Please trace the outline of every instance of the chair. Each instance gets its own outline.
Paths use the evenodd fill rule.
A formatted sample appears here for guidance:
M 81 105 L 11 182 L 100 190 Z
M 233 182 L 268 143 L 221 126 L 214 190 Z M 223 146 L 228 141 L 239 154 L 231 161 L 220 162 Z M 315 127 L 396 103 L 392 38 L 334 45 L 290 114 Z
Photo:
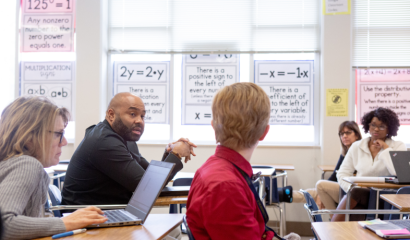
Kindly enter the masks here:
M 399 189 L 396 194 L 410 194 L 410 187 L 403 187 Z M 401 213 L 400 215 L 396 214 L 391 214 L 389 218 L 389 220 L 403 219 L 402 218 Z M 394 209 L 398 209 L 393 206 L 391 206 L 392 211 Z M 406 214 L 406 215 L 408 219 L 408 214 Z
M 307 191 L 301 190 L 299 191 L 303 193 L 305 197 L 306 203 L 304 204 L 304 208 L 305 208 L 308 214 L 311 223 L 318 222 L 322 222 L 322 219 L 320 215 L 327 214 L 392 214 L 403 213 L 405 212 L 400 212 L 400 210 L 377 210 L 373 209 L 363 210 L 357 210 L 353 209 L 345 210 L 329 210 L 325 209 L 320 211 L 313 198 Z M 316 239 L 318 239 L 315 233 L 312 228 L 313 234 L 314 234 Z
M 193 178 L 177 178 L 179 179 L 175 179 L 173 183 L 173 186 L 190 186 L 192 182 Z M 169 213 L 182 213 L 182 208 L 186 207 L 186 205 L 185 204 L 171 204 L 170 207 Z M 178 210 L 178 205 L 179 205 L 179 209 Z
M 48 209 L 49 211 L 51 207 L 52 206 L 56 206 L 61 205 L 62 197 L 61 193 L 58 187 L 54 185 L 49 185 L 48 194 L 49 194 L 49 198 L 51 202 L 51 206 L 49 205 L 48 204 Z M 59 210 L 54 210 L 53 213 L 55 217 L 62 217 L 62 215 Z M 46 207 L 47 209 L 47 204 Z
M 195 239 L 189 227 L 188 226 L 186 215 L 184 215 L 183 218 L 183 225 L 185 226 L 186 232 L 189 238 L 189 240 L 195 240 Z
M 279 210 L 279 234 L 281 235 L 285 235 L 286 231 L 286 218 L 285 220 L 286 214 L 285 203 L 279 201 L 279 196 L 277 180 L 278 178 L 282 178 L 282 187 L 286 186 L 287 173 L 288 172 L 284 171 L 278 174 L 276 170 L 275 170 L 272 176 L 264 178 L 266 192 L 265 199 L 266 206 L 270 206 Z M 252 168 L 273 168 L 272 166 L 258 165 L 252 165 Z M 283 206 L 280 205 L 283 204 Z

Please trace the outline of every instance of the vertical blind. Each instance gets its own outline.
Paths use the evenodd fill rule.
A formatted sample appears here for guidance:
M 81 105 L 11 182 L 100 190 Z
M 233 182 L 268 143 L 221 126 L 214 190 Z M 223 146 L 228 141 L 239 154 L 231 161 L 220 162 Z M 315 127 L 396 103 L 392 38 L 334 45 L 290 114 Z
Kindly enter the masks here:
M 352 5 L 353 11 L 353 66 L 362 67 L 382 66 L 386 67 L 393 66 L 410 66 L 410 0 L 354 0 Z
M 256 52 L 261 51 L 319 51 L 319 1 L 315 0 L 109 0 L 109 50 L 116 50 L 170 52 L 221 51 Z

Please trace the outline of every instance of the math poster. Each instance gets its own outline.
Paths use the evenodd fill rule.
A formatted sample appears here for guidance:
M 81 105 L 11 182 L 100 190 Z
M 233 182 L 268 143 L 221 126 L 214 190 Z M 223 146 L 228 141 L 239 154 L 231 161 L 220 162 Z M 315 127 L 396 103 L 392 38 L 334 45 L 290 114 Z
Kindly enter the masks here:
M 410 69 L 395 69 L 390 68 L 386 69 L 356 69 L 356 88 L 357 122 L 359 122 L 363 115 L 379 107 L 388 108 L 392 110 L 398 115 L 401 125 L 410 125 Z
M 275 61 L 259 60 L 255 61 L 254 82 L 264 90 L 270 99 L 271 107 L 270 125 L 313 125 L 314 97 L 313 93 L 314 85 L 314 76 L 313 72 L 314 66 L 314 61 L 310 60 L 298 61 Z
M 20 96 L 25 95 L 45 96 L 60 107 L 64 107 L 68 109 L 71 115 L 71 120 L 75 120 L 74 88 L 75 90 L 75 62 L 60 62 L 57 61 L 53 62 L 21 62 L 20 69 Z
M 348 116 L 348 89 L 327 89 L 326 92 L 326 116 Z
M 74 51 L 74 33 L 75 13 L 74 0 L 34 0 L 22 0 L 22 13 L 21 22 L 22 26 L 20 31 L 21 35 L 21 52 L 69 52 Z
M 239 56 L 235 54 L 194 54 L 190 55 L 185 55 L 183 59 L 182 90 L 182 125 L 210 125 L 212 118 L 212 111 L 211 107 L 213 98 L 217 91 L 222 88 L 237 82 L 239 82 Z
M 114 62 L 114 69 L 113 96 L 118 93 L 123 92 L 128 92 L 141 98 L 144 103 L 146 112 L 145 119 L 146 123 L 168 124 L 169 122 L 170 91 L 169 76 L 169 62 L 152 62 Z

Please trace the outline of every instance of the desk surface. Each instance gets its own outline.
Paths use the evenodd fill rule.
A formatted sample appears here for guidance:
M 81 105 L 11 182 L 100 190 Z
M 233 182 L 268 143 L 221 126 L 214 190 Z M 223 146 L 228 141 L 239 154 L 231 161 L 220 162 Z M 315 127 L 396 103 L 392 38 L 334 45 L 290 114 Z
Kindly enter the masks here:
M 171 204 L 186 204 L 187 202 L 188 196 L 165 196 L 163 197 L 158 197 L 154 205 L 155 206 L 167 206 Z
M 318 222 L 316 223 L 312 223 L 313 230 L 314 230 L 319 240 L 329 240 L 327 239 L 336 240 L 355 240 L 353 239 L 362 240 L 364 239 L 369 240 L 379 240 L 384 239 L 379 237 L 371 231 L 363 228 L 356 222 Z
M 374 183 L 358 182 L 354 183 L 349 181 L 345 179 L 342 179 L 345 181 L 349 183 L 354 185 L 355 186 L 362 187 L 366 187 L 371 188 L 369 187 L 380 188 L 398 189 L 402 187 L 410 186 L 410 185 L 393 184 L 391 183 Z
M 380 197 L 397 208 L 401 211 L 406 212 L 410 211 L 410 194 L 381 194 Z
M 253 166 L 252 165 L 253 174 L 255 174 L 259 172 L 261 172 L 261 176 L 265 177 L 269 177 L 272 176 L 275 171 L 275 168 L 274 167 L 264 168 L 256 168 Z
M 147 219 L 145 223 L 141 225 L 118 227 L 100 228 L 94 229 L 90 229 L 85 233 L 75 235 L 63 238 L 64 240 L 85 239 L 112 240 L 110 239 L 123 240 L 133 239 L 144 240 L 154 240 L 161 239 L 171 232 L 173 229 L 182 223 L 183 214 L 150 214 Z M 51 237 L 39 238 L 45 240 L 51 239 Z
M 275 168 L 276 170 L 285 171 L 291 171 L 295 170 L 295 168 L 293 164 L 275 164 L 259 163 L 251 163 L 252 166 L 269 166 Z
M 48 169 L 53 170 L 57 172 L 66 172 L 68 167 L 68 164 L 58 164 L 54 166 L 52 166 L 46 169 Z
M 329 171 L 333 172 L 336 166 L 334 165 L 318 165 L 318 167 L 321 171 L 326 172 L 331 172 Z

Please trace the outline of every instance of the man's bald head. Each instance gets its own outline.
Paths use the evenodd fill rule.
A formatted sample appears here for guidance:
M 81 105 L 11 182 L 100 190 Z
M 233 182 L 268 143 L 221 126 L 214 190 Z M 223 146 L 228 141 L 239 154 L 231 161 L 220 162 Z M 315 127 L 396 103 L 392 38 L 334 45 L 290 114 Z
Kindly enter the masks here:
M 139 97 L 126 92 L 122 92 L 115 95 L 110 102 L 106 112 L 106 119 L 111 126 L 114 131 L 121 136 L 127 141 L 138 141 L 143 132 L 144 128 L 145 108 L 143 101 Z
M 109 109 L 113 109 L 115 111 L 119 109 L 123 103 L 127 101 L 128 99 L 126 98 L 134 98 L 136 102 L 137 101 L 140 100 L 142 103 L 142 101 L 139 97 L 127 92 L 122 92 L 117 94 L 111 99 L 106 112 L 107 112 L 107 114 Z

